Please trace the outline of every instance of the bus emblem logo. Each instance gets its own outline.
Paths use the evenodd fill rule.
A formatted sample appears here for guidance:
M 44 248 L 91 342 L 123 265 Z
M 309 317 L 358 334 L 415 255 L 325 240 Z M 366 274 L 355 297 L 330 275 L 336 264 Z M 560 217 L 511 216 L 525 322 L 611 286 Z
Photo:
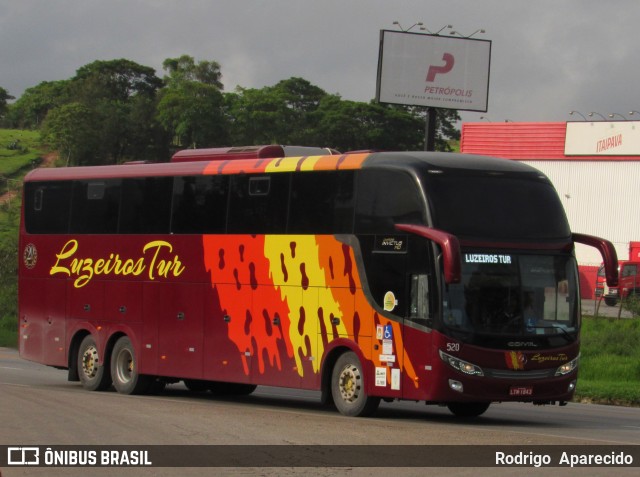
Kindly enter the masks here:
M 36 246 L 30 242 L 27 246 L 26 244 L 23 254 L 23 261 L 27 269 L 32 269 L 36 266 L 38 256 Z
M 521 352 L 509 351 L 505 353 L 505 360 L 508 368 L 514 370 L 523 370 L 527 361 L 526 356 Z

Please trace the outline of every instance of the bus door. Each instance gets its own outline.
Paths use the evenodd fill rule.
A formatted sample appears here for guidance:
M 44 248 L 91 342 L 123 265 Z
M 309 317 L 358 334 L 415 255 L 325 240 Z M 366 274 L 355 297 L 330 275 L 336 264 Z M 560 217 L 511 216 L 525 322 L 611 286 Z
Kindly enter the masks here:
M 429 251 L 430 242 L 420 237 L 409 236 L 408 240 L 407 263 L 407 282 L 406 299 L 410 305 L 406 311 L 403 330 L 404 334 L 404 368 L 402 384 L 403 392 L 403 398 L 410 399 L 425 400 L 432 375 L 431 371 L 434 357 L 432 328 L 437 299 L 434 272 Z
M 205 355 L 203 331 L 203 322 L 206 284 L 189 283 L 155 283 L 147 285 L 145 292 L 145 314 L 148 320 L 155 320 L 157 327 L 157 349 L 155 353 L 158 375 L 180 377 L 194 379 L 202 379 L 203 371 L 203 360 Z M 145 323 L 144 333 L 153 333 L 152 327 Z

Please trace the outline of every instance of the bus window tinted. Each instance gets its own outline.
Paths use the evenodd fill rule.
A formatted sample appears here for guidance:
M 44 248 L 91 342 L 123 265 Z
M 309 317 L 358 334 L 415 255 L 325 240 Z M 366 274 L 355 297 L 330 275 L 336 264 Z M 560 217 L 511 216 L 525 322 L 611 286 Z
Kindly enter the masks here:
M 228 176 L 219 176 L 179 177 L 175 179 L 174 188 L 174 199 L 172 225 L 172 232 L 177 233 L 224 233 L 226 225 L 228 186 L 229 180 Z
M 171 204 L 172 177 L 153 177 L 146 178 L 125 179 L 122 184 L 122 203 L 119 227 L 119 233 L 168 233 Z
M 117 233 L 120 198 L 120 192 L 121 180 L 105 180 L 93 181 L 81 180 L 73 182 L 70 233 Z
M 488 175 L 457 175 L 446 171 L 437 175 L 429 175 L 426 179 L 426 192 L 430 202 L 435 227 L 462 237 L 475 237 L 530 240 L 568 238 L 570 233 L 564 211 L 554 188 L 548 181 L 536 180 L 529 176 L 520 177 L 500 174 Z
M 316 233 L 321 234 L 344 233 L 351 233 L 353 228 L 354 192 L 354 176 L 352 171 L 332 171 L 328 172 L 306 173 L 302 172 L 294 174 L 292 181 L 291 204 L 288 232 L 293 233 Z
M 25 226 L 28 233 L 42 233 L 61 234 L 67 232 L 69 224 L 69 208 L 71 193 L 71 182 L 31 182 L 25 184 Z
M 227 228 L 227 233 L 283 233 L 286 226 L 289 191 L 289 181 L 290 175 L 282 173 L 265 176 L 257 176 L 243 175 L 233 176 L 231 182 L 229 213 Z
M 419 224 L 425 224 L 424 207 L 415 182 L 410 175 L 400 172 L 385 170 L 364 170 L 359 173 L 357 186 L 358 194 L 356 209 L 356 222 L 355 229 L 356 233 L 368 233 L 395 232 L 394 225 L 398 223 Z

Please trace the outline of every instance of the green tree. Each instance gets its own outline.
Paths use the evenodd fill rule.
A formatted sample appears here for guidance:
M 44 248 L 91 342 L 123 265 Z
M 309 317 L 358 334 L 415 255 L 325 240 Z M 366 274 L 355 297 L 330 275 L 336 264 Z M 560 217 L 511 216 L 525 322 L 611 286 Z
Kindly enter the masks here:
M 461 119 L 457 110 L 449 109 L 436 108 L 436 124 L 435 151 L 451 152 L 453 150 L 450 144 L 451 140 L 460 140 L 460 132 L 456 125 Z M 423 127 L 426 126 L 426 109 L 415 107 L 403 107 L 413 115 L 420 117 L 423 123 Z
M 153 68 L 140 65 L 132 61 L 124 59 L 105 61 L 96 61 L 78 69 L 75 76 L 72 80 L 75 99 L 87 102 L 103 99 L 110 101 L 129 102 L 131 98 L 139 96 L 154 97 L 163 84 L 161 79 L 157 77 Z
M 328 96 L 322 102 L 318 111 L 319 119 L 317 129 L 320 140 L 324 145 L 343 151 L 368 149 L 391 150 L 411 150 L 420 149 L 424 139 L 424 124 L 419 117 L 400 107 L 382 105 L 374 102 L 366 103 L 343 100 L 336 96 Z
M 4 117 L 8 109 L 8 100 L 16 99 L 13 96 L 9 95 L 8 91 L 1 87 L 0 88 L 0 119 L 1 121 Z
M 196 82 L 186 81 L 180 84 L 166 87 L 162 92 L 157 111 L 157 118 L 161 125 L 174 136 L 174 145 L 185 147 L 204 147 L 219 146 L 224 144 L 228 141 L 226 121 L 223 109 L 224 100 L 221 92 L 211 85 Z
M 100 139 L 100 134 L 93 117 L 92 111 L 81 103 L 76 102 L 62 105 L 51 110 L 47 116 L 42 128 L 43 141 L 58 151 L 65 160 L 67 166 L 72 165 L 87 165 L 91 163 L 90 158 L 91 150 L 96 146 Z
M 260 89 L 250 89 L 238 88 L 235 93 L 227 95 L 227 103 L 231 126 L 231 136 L 235 144 L 244 144 L 251 145 L 276 143 L 281 144 L 291 144 L 312 145 L 316 144 L 317 138 L 316 124 L 318 119 L 316 113 L 323 98 L 327 96 L 326 92 L 304 79 L 295 77 L 281 81 L 273 86 Z
M 46 82 L 42 82 L 36 86 L 27 89 L 19 99 L 15 103 L 11 105 L 9 113 L 7 116 L 7 122 L 10 127 L 22 129 L 35 129 L 39 128 L 50 110 L 63 104 L 69 101 L 69 80 L 61 80 L 63 81 Z
M 156 76 L 153 69 L 125 59 L 106 61 L 97 61 L 81 67 L 70 81 L 70 96 L 74 102 L 84 106 L 91 122 L 94 134 L 80 135 L 80 140 L 83 136 L 89 142 L 77 146 L 77 154 L 85 155 L 77 159 L 78 163 L 97 164 L 119 163 L 131 159 L 158 160 L 167 156 L 166 140 L 158 140 L 163 137 L 159 125 L 155 120 L 157 94 L 162 85 L 162 80 Z M 74 116 L 65 114 L 66 119 L 73 120 Z
M 201 83 L 213 86 L 221 91 L 224 89 L 221 80 L 222 75 L 220 69 L 220 65 L 215 61 L 200 61 L 196 63 L 193 57 L 187 55 L 183 55 L 178 58 L 168 58 L 163 63 L 163 69 L 170 74 L 165 78 L 165 82 L 170 83 L 175 82 L 180 83 L 184 81 Z
M 163 63 L 163 67 L 169 74 L 164 78 L 165 86 L 160 94 L 156 118 L 159 122 L 172 137 L 175 145 L 181 147 L 208 147 L 228 144 L 228 126 L 224 108 L 220 68 L 216 61 L 201 61 L 196 63 L 193 57 L 184 55 L 178 58 L 168 58 Z

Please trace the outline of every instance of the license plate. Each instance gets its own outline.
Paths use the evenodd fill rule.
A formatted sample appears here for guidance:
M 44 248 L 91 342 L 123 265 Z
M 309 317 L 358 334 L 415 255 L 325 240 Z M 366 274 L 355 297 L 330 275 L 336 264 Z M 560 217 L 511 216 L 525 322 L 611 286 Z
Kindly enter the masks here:
M 509 392 L 510 396 L 529 396 L 533 395 L 533 388 L 531 387 L 511 387 Z

